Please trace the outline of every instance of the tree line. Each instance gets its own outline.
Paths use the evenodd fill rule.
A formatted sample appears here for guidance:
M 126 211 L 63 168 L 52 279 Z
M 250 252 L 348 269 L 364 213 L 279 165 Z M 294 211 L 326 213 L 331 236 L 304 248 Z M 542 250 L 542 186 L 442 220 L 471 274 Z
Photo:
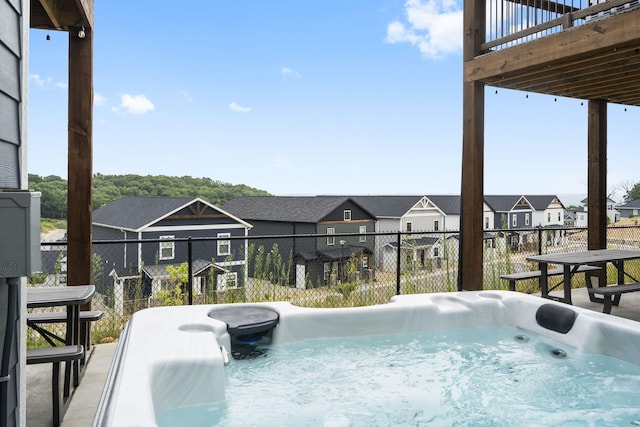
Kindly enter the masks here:
M 198 197 L 214 205 L 220 206 L 239 196 L 258 195 L 270 195 L 268 192 L 241 184 L 237 185 L 214 180 L 207 178 L 196 178 L 188 176 L 142 176 L 133 174 L 121 175 L 112 175 L 94 174 L 93 179 L 93 209 L 96 209 L 120 198 L 126 196 Z M 30 190 L 41 192 L 41 218 L 66 219 L 67 213 L 67 196 L 68 184 L 66 179 L 53 175 L 43 177 L 35 174 L 29 174 L 29 186 Z

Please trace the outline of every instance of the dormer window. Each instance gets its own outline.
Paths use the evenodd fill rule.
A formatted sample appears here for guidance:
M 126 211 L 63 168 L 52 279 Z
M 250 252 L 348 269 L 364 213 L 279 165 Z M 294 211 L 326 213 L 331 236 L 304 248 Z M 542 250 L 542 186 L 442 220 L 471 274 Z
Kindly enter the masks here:
M 351 221 L 351 210 L 344 210 L 344 221 Z

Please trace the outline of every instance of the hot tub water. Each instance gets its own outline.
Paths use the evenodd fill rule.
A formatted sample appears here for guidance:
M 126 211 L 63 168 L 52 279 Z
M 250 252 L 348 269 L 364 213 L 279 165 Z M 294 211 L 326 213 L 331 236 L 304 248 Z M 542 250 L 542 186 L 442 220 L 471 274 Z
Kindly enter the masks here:
M 186 425 L 205 426 L 310 426 L 539 425 L 542 419 L 546 425 L 630 425 L 640 421 L 640 367 L 610 357 L 582 354 L 530 332 L 511 327 L 485 327 L 390 335 L 306 340 L 269 347 L 262 356 L 245 360 L 233 360 L 225 370 L 226 401 L 204 407 L 173 410 L 161 415 L 159 426 L 172 426 L 189 421 Z

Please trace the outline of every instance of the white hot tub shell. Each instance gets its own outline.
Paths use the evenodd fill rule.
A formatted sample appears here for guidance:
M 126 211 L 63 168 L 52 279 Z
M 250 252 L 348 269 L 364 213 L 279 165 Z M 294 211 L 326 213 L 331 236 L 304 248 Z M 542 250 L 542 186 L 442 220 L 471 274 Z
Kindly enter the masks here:
M 271 345 L 321 337 L 344 337 L 498 325 L 515 327 L 538 334 L 588 354 L 602 354 L 640 365 L 640 323 L 555 302 L 529 295 L 505 291 L 480 291 L 476 292 L 441 293 L 395 296 L 388 304 L 351 308 L 309 308 L 297 307 L 285 302 L 245 304 L 229 304 L 224 307 L 265 307 L 278 313 L 278 322 L 271 332 Z M 208 315 L 218 304 L 153 308 L 144 310 L 133 315 L 121 337 L 102 398 L 94 426 L 155 426 L 158 415 L 170 409 L 224 401 L 225 357 L 231 353 L 231 339 L 225 323 Z M 542 306 L 554 310 L 550 317 L 551 327 L 536 316 Z M 562 317 L 569 318 L 564 325 L 554 326 Z M 559 331 L 567 325 L 568 331 Z

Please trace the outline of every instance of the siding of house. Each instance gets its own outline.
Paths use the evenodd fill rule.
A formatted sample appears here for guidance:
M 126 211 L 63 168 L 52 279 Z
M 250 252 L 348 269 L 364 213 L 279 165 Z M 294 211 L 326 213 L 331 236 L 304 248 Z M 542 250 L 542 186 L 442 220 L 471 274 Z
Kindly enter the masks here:
M 24 0 L 0 0 L 0 188 L 17 189 L 26 188 L 26 168 L 20 169 L 26 163 L 24 143 L 26 130 L 26 107 L 25 103 L 27 86 L 27 68 L 26 55 L 28 44 L 28 3 Z M 0 340 L 4 343 L 8 322 L 14 329 L 14 337 L 9 354 L 9 380 L 7 386 L 7 401 L 0 404 L 6 405 L 6 419 L 1 419 L 0 424 L 12 427 L 20 424 L 25 418 L 17 402 L 24 401 L 24 396 L 21 392 L 21 375 L 19 357 L 23 335 L 20 318 L 7 320 L 8 290 L 5 279 L 0 278 Z M 5 356 L 0 349 L 0 356 Z

